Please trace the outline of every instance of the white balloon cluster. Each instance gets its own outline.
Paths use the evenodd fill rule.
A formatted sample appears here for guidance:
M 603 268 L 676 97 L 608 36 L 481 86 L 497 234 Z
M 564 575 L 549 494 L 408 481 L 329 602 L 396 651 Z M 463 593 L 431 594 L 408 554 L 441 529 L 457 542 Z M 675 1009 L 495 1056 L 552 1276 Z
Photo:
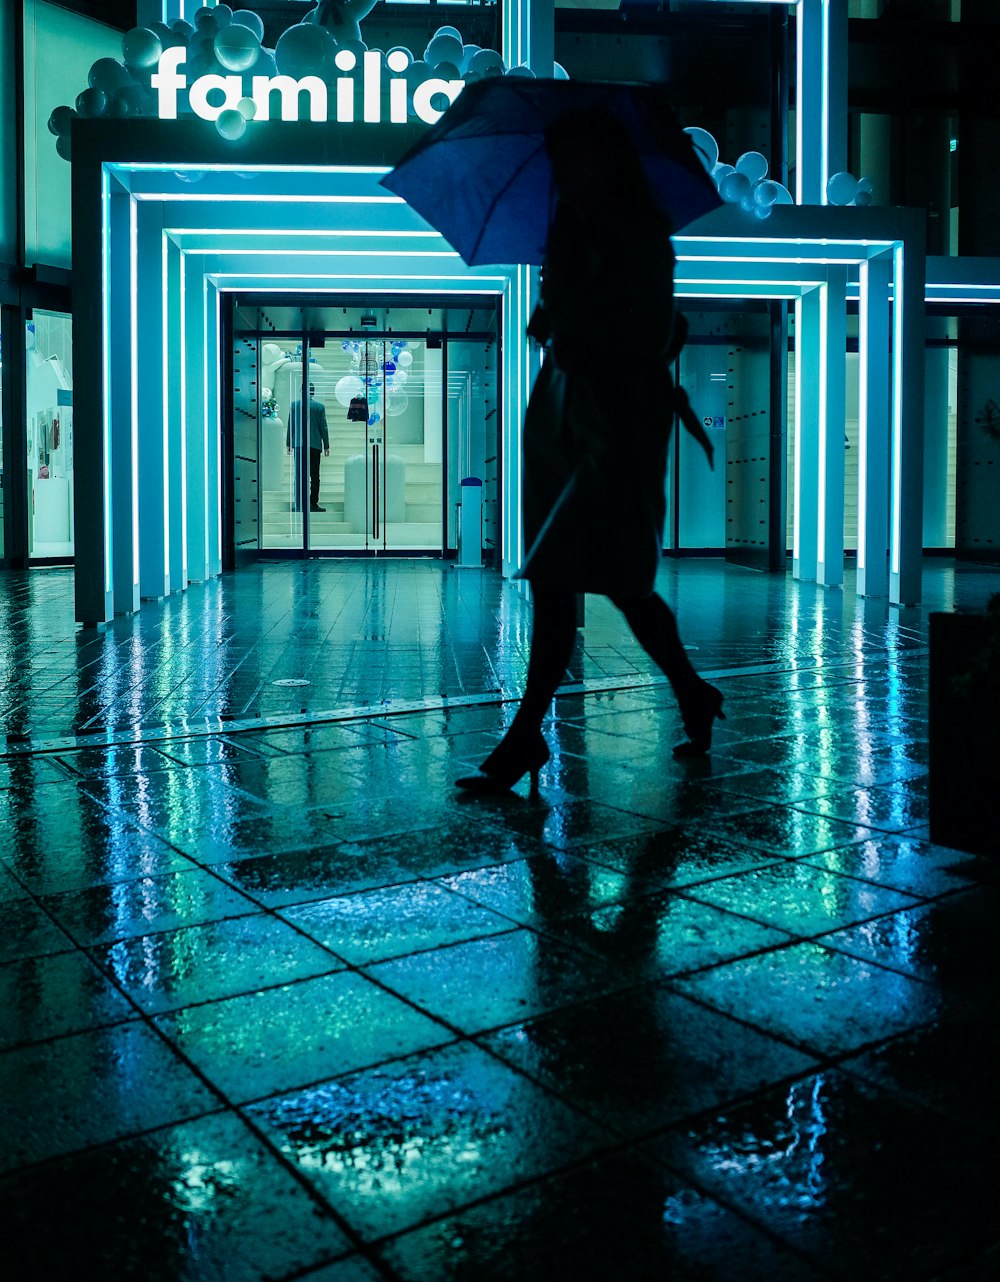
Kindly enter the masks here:
M 826 195 L 829 204 L 844 206 L 848 205 L 863 206 L 871 206 L 873 187 L 871 179 L 864 177 L 857 179 L 849 172 L 843 171 L 831 176 L 827 184 Z
M 192 78 L 207 74 L 278 74 L 273 51 L 262 48 L 264 24 L 254 11 L 233 8 L 223 3 L 211 8 L 205 6 L 196 11 L 193 23 L 180 18 L 169 25 L 161 21 L 127 31 L 122 39 L 122 60 L 106 57 L 97 60 L 90 69 L 87 88 L 78 95 L 73 106 L 58 106 L 51 114 L 47 127 L 56 137 L 57 152 L 67 160 L 71 159 L 70 128 L 74 116 L 122 118 L 157 115 L 157 100 L 150 81 L 165 48 L 185 47 L 187 71 Z M 247 121 L 242 111 L 226 111 L 218 118 L 217 127 L 224 137 L 239 136 Z
M 257 13 L 222 3 L 197 9 L 192 23 L 180 18 L 169 25 L 161 21 L 127 31 L 122 40 L 122 60 L 100 58 L 92 65 L 86 87 L 71 106 L 57 106 L 48 120 L 49 131 L 55 135 L 57 151 L 65 159 L 70 160 L 70 127 L 73 117 L 108 117 L 157 116 L 157 100 L 150 83 L 164 49 L 175 47 L 186 48 L 185 73 L 191 81 L 208 74 L 245 76 L 245 95 L 237 107 L 222 111 L 215 124 L 222 137 L 233 140 L 242 136 L 256 109 L 250 90 L 251 75 L 304 77 L 315 74 L 331 85 L 340 73 L 334 60 L 341 50 L 350 50 L 359 60 L 369 47 L 352 33 L 358 31 L 356 23 L 347 28 L 351 33 L 338 39 L 319 21 L 323 4 L 316 5 L 300 22 L 283 31 L 273 50 L 263 46 L 264 24 Z M 379 53 L 386 68 L 389 55 L 406 55 L 405 73 L 410 92 L 429 78 L 461 79 L 468 83 L 498 75 L 535 76 L 526 65 L 508 69 L 499 52 L 466 43 L 457 28 L 445 25 L 437 29 L 419 59 L 402 45 Z M 568 79 L 565 69 L 555 63 L 555 78 Z
M 769 163 L 761 152 L 749 151 L 740 156 L 735 165 L 720 163 L 718 142 L 706 129 L 690 127 L 684 130 L 689 136 L 697 156 L 716 184 L 723 202 L 740 205 L 743 210 L 761 219 L 768 218 L 774 205 L 795 203 L 786 187 L 768 176 Z

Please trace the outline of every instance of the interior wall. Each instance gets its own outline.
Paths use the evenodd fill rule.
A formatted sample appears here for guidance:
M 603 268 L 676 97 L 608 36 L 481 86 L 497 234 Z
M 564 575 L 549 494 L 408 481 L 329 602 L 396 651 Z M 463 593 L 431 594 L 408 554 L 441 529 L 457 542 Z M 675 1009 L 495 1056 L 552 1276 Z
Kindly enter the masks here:
M 233 496 L 234 546 L 236 554 L 256 550 L 260 544 L 260 506 L 258 452 L 259 447 L 258 394 L 259 342 L 254 338 L 233 335 Z
M 744 314 L 729 315 L 727 326 L 731 337 L 726 349 L 727 362 L 725 458 L 726 498 L 726 553 L 764 563 L 767 557 L 770 501 L 770 324 L 768 315 Z
M 996 342 L 998 326 L 996 322 L 963 322 L 966 341 L 960 344 L 958 355 L 958 396 L 956 474 L 956 550 L 959 554 L 976 556 L 995 555 L 1000 551 L 1000 394 L 1000 345 Z

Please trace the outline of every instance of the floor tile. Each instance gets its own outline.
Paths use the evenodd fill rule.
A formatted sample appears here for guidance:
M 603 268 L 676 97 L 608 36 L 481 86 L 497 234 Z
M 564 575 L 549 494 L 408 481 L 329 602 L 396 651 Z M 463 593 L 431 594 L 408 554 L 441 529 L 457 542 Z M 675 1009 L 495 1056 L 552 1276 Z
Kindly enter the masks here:
M 933 987 L 808 942 L 727 964 L 699 974 L 671 981 L 673 987 L 770 1033 L 815 1052 L 836 1056 L 935 1020 L 942 1009 L 940 1000 Z
M 547 928 L 552 935 L 604 957 L 618 972 L 635 980 L 657 980 L 787 944 L 794 938 L 787 932 L 675 894 L 661 894 L 644 898 L 632 896 L 627 901 L 590 913 L 552 922 Z
M 342 961 L 277 919 L 263 913 L 127 939 L 92 951 L 96 960 L 146 1013 L 157 1014 L 200 1003 L 254 992 L 259 989 L 342 969 Z
M 902 831 L 927 821 L 929 817 L 928 801 L 902 794 L 891 788 L 869 788 L 833 793 L 820 797 L 797 801 L 796 808 L 804 812 L 819 814 L 875 829 L 890 831 Z
M 114 829 L 107 841 L 79 842 L 72 839 L 52 845 L 45 843 L 29 849 L 22 847 L 11 857 L 18 876 L 33 894 L 40 896 L 85 890 L 95 886 L 108 885 L 193 869 L 192 861 L 155 836 L 133 827 L 122 826 Z
M 296 1282 L 336 1282 L 380 1282 L 386 1275 L 374 1266 L 362 1254 L 356 1253 L 330 1264 L 323 1266 L 304 1275 L 300 1274 L 295 1275 Z
M 10 1251 L 4 1273 L 9 1282 L 91 1276 L 157 1282 L 201 1282 L 206 1279 L 247 1282 L 284 1275 L 343 1254 L 352 1244 L 331 1216 L 321 1208 L 244 1123 L 233 1115 L 216 1114 L 94 1149 L 0 1179 L 0 1210 L 5 1224 L 5 1243 Z M 59 1232 L 52 1232 L 52 1207 L 59 1209 Z
M 283 910 L 283 918 L 353 965 L 363 965 L 511 929 L 511 922 L 436 884 L 424 881 L 359 894 L 337 897 Z
M 73 940 L 52 921 L 51 917 L 30 899 L 19 898 L 0 902 L 0 964 L 20 959 L 36 957 L 64 951 L 73 946 Z
M 741 1282 L 818 1282 L 821 1276 L 800 1256 L 794 1255 L 745 1221 L 667 1171 L 654 1171 L 637 1154 L 614 1155 L 460 1212 L 389 1241 L 380 1249 L 404 1282 L 549 1282 L 555 1278 L 600 1278 L 647 1282 L 657 1279 L 697 1282 L 728 1277 L 736 1259 Z
M 397 835 L 359 842 L 368 853 L 384 852 L 421 878 L 443 877 L 466 870 L 507 861 L 522 859 L 543 849 L 542 842 L 507 828 L 503 821 L 495 818 L 488 821 L 477 813 L 465 812 L 450 822 Z
M 382 984 L 469 1034 L 519 1020 L 624 986 L 627 982 L 599 959 L 528 930 L 510 932 L 370 967 L 369 973 Z
M 0 1128 L 5 1140 L 0 1152 L 0 1170 L 7 1171 L 218 1109 L 219 1101 L 158 1035 L 142 1023 L 132 1022 L 9 1050 L 0 1055 Z
M 866 959 L 934 984 L 936 990 L 949 999 L 971 1000 L 987 1006 L 1000 1004 L 1000 983 L 995 962 L 996 911 L 1000 911 L 1000 892 L 992 887 L 958 893 L 882 920 L 823 936 L 821 942 L 826 946 Z
M 159 1029 L 234 1103 L 257 1099 L 451 1040 L 450 1032 L 358 974 L 343 972 L 182 1010 L 156 1019 Z
M 181 769 L 181 763 L 161 753 L 157 745 L 137 744 L 84 749 L 64 754 L 58 759 L 68 774 L 88 778 L 110 778 Z
M 712 819 L 706 826 L 729 839 L 747 844 L 760 851 L 770 851 L 785 857 L 794 858 L 864 840 L 873 836 L 872 829 L 834 819 L 804 813 L 786 806 L 774 806 L 726 818 Z
M 485 1046 L 589 1116 L 629 1139 L 650 1133 L 682 1117 L 734 1101 L 779 1080 L 804 1074 L 815 1067 L 815 1059 L 653 983 L 623 994 L 593 1001 L 482 1037 Z
M 94 945 L 191 924 L 245 914 L 254 905 L 209 873 L 195 869 L 188 871 L 163 875 L 47 896 L 42 899 L 42 904 L 79 945 Z
M 13 874 L 0 865 L 0 904 L 29 897 L 29 893 Z
M 270 750 L 258 740 L 248 735 L 230 737 L 200 736 L 188 738 L 171 738 L 157 744 L 157 750 L 170 759 L 189 766 L 210 765 L 259 759 L 263 755 L 272 755 Z
M 647 834 L 601 841 L 582 848 L 580 854 L 585 859 L 615 869 L 628 876 L 631 883 L 639 889 L 645 882 L 662 887 L 679 888 L 780 862 L 781 857 L 770 852 L 760 852 L 699 826 L 670 826 Z
M 992 1010 L 949 1019 L 902 1036 L 842 1063 L 844 1069 L 942 1114 L 977 1134 L 988 1134 L 1000 1139 L 1000 1114 L 996 1102 L 996 1068 L 1000 1051 L 1000 1036 Z
M 912 896 L 864 881 L 811 866 L 808 862 L 786 862 L 686 888 L 684 893 L 696 899 L 801 936 L 808 936 L 914 906 L 917 902 Z
M 978 862 L 968 854 L 899 835 L 878 838 L 835 850 L 805 857 L 804 863 L 862 879 L 920 897 L 931 897 L 967 887 Z
M 608 1144 L 607 1134 L 517 1072 L 470 1043 L 461 1043 L 361 1072 L 253 1106 L 250 1112 L 255 1122 L 343 1217 L 367 1240 L 400 1231 L 586 1155 Z
M 661 825 L 649 817 L 635 815 L 609 806 L 580 801 L 548 806 L 544 802 L 529 806 L 508 806 L 503 809 L 504 822 L 512 830 L 557 849 L 572 849 L 589 845 L 600 840 L 655 831 Z
M 334 804 L 343 801 L 349 802 L 364 791 L 364 784 L 357 774 L 344 769 L 342 755 L 334 752 L 305 752 L 297 755 L 245 760 L 226 764 L 224 777 L 227 787 L 238 789 L 266 804 L 297 809 Z
M 270 908 L 302 903 L 418 879 L 418 874 L 401 865 L 391 848 L 385 849 L 347 843 L 321 844 L 307 849 L 213 864 L 212 871 L 239 891 Z
M 135 1009 L 82 952 L 74 951 L 0 964 L 0 1049 L 121 1022 L 137 1017 Z
M 654 1156 L 812 1258 L 821 1269 L 840 1279 L 923 1279 L 974 1248 L 986 1248 L 999 1225 L 992 1188 L 981 1177 L 991 1143 L 955 1130 L 949 1123 L 847 1075 L 824 1072 L 702 1121 L 685 1123 L 648 1147 Z
M 636 894 L 653 893 L 654 886 L 636 887 L 632 880 L 601 865 L 565 852 L 554 851 L 529 858 L 475 869 L 442 879 L 444 886 L 521 924 L 543 927 L 553 920 L 613 903 Z

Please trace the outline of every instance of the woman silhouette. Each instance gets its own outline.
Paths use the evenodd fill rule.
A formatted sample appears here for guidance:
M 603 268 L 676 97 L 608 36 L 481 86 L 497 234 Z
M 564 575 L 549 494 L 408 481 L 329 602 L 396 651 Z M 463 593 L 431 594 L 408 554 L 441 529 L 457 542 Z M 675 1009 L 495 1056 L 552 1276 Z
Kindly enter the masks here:
M 697 676 L 682 645 L 673 612 L 653 589 L 663 545 L 667 451 L 673 409 L 712 458 L 712 447 L 681 389 L 675 389 L 669 369 L 683 342 L 686 326 L 673 306 L 673 254 L 668 221 L 654 206 L 636 153 L 623 127 L 610 113 L 587 110 L 563 116 L 545 132 L 556 197 L 542 274 L 541 301 L 529 326 L 529 335 L 546 344 L 547 353 L 527 407 L 524 426 L 523 515 L 526 558 L 518 574 L 533 585 L 533 625 L 525 693 L 509 730 L 475 775 L 457 780 L 457 786 L 479 794 L 505 791 L 530 771 L 533 789 L 550 753 L 540 728 L 572 654 L 576 625 L 576 593 L 606 594 L 622 612 L 640 644 L 668 677 L 680 707 L 687 739 L 673 750 L 680 757 L 708 753 L 715 719 L 723 717 L 721 692 Z M 609 332 L 631 357 L 623 377 L 620 358 L 610 362 L 606 351 Z

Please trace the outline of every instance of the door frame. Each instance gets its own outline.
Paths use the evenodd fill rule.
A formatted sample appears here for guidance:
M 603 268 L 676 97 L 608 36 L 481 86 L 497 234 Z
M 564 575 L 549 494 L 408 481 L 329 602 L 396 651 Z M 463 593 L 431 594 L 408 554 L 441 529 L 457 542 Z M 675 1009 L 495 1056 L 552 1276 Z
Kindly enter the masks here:
M 450 341 L 495 342 L 497 350 L 497 380 L 496 443 L 498 467 L 498 486 L 502 486 L 502 400 L 500 384 L 502 341 L 502 312 L 499 295 L 490 299 L 497 323 L 492 331 L 450 331 L 445 329 L 395 330 L 332 329 L 320 331 L 307 328 L 240 330 L 241 335 L 259 342 L 288 340 L 302 344 L 301 397 L 308 387 L 309 344 L 319 333 L 328 340 L 357 339 L 424 341 L 442 347 L 442 496 L 440 546 L 436 549 L 331 548 L 317 549 L 309 547 L 309 504 L 302 503 L 302 545 L 283 548 L 257 548 L 255 552 L 235 551 L 234 367 L 233 363 L 234 315 L 239 299 L 235 293 L 227 293 L 220 320 L 221 351 L 223 360 L 221 399 L 222 516 L 223 520 L 222 561 L 224 571 L 258 560 L 297 560 L 323 558 L 385 558 L 430 557 L 448 561 L 457 557 L 457 547 L 448 546 L 449 463 L 448 350 Z M 483 304 L 483 298 L 442 298 L 431 295 L 405 298 L 404 305 L 457 311 Z M 343 294 L 319 297 L 324 306 L 342 305 Z M 303 450 L 299 451 L 304 473 L 299 485 L 308 486 L 308 458 Z M 290 294 L 295 306 L 302 307 L 318 300 Z M 401 301 L 390 297 L 379 299 L 379 306 L 399 306 Z M 500 547 L 502 503 L 498 503 L 497 543 Z M 280 306 L 285 297 L 277 293 L 271 301 Z M 364 305 L 352 296 L 351 306 Z M 258 422 L 258 469 L 260 455 Z

